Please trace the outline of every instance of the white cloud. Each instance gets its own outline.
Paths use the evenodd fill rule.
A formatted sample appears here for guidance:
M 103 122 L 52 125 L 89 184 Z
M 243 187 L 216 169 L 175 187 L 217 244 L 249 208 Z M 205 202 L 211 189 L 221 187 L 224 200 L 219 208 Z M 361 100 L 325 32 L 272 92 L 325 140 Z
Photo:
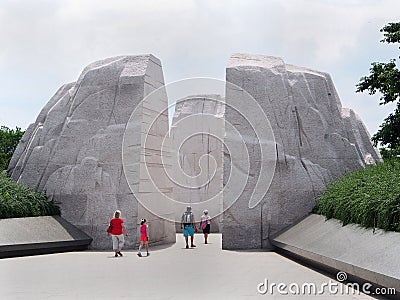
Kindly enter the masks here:
M 386 23 L 390 21 L 395 21 L 398 17 L 398 10 L 400 7 L 399 1 L 321 1 L 301 0 L 299 1 L 283 1 L 284 15 L 285 22 L 283 22 L 282 38 L 285 42 L 284 51 L 292 54 L 297 49 L 307 48 L 309 52 L 298 53 L 300 55 L 312 57 L 315 63 L 327 65 L 334 64 L 340 60 L 345 59 L 349 52 L 357 51 L 369 41 L 364 39 L 366 28 L 374 30 L 367 33 L 370 37 L 369 44 L 378 42 L 377 37 L 379 38 L 379 29 Z

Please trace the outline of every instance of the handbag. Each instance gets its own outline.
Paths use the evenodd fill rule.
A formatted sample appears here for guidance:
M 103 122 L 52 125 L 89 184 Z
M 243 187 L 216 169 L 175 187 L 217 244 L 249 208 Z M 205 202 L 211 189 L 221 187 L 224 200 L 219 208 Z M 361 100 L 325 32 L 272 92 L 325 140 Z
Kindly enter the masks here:
M 207 225 L 207 221 L 202 221 L 201 225 L 201 229 L 205 230 L 203 229 L 205 229 Z
M 110 223 L 107 229 L 107 233 L 111 233 L 112 231 L 112 227 L 111 223 Z

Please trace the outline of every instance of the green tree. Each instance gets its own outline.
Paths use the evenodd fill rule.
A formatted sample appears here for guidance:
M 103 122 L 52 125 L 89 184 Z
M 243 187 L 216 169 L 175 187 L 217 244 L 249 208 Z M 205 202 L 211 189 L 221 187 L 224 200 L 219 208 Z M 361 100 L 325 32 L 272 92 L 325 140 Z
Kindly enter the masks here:
M 379 142 L 382 147 L 381 152 L 384 158 L 388 158 L 393 156 L 400 155 L 400 72 L 397 66 L 396 59 L 392 59 L 387 63 L 381 63 L 375 62 L 371 64 L 370 72 L 369 76 L 362 77 L 356 86 L 357 88 L 356 92 L 361 92 L 368 91 L 370 95 L 374 95 L 377 91 L 381 93 L 380 101 L 379 105 L 384 105 L 393 102 L 398 104 L 394 112 L 387 117 L 380 126 L 378 132 L 373 135 L 372 140 L 375 146 L 377 146 Z M 390 44 L 391 43 L 400 43 L 400 22 L 395 23 L 390 23 L 382 28 L 380 31 L 383 32 L 384 37 L 381 42 Z
M 17 146 L 24 133 L 20 128 L 16 127 L 16 129 L 11 129 L 5 126 L 1 126 L 0 129 L 0 171 L 7 169 L 8 165 Z

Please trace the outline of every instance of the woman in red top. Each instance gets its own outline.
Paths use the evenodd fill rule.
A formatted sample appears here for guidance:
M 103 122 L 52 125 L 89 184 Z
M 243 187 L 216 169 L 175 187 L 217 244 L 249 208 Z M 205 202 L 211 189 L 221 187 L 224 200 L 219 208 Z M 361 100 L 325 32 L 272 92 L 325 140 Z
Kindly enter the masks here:
M 124 222 L 122 218 L 120 218 L 121 214 L 121 211 L 117 210 L 116 210 L 114 214 L 114 218 L 112 218 L 110 222 L 110 226 L 112 227 L 111 233 L 113 245 L 113 249 L 115 253 L 115 257 L 122 256 L 123 256 L 121 252 L 122 248 L 124 244 L 124 233 L 127 237 L 128 235 L 126 229 L 124 225 Z M 110 235 L 110 233 L 107 234 Z

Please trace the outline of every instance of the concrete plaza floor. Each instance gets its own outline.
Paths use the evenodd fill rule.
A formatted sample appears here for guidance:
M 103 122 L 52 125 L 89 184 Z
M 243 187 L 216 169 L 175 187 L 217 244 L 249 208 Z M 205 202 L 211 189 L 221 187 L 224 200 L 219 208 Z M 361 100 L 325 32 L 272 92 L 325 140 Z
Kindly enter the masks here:
M 177 243 L 168 247 L 153 247 L 150 257 L 139 258 L 136 254 L 136 249 L 124 249 L 122 258 L 115 258 L 112 252 L 88 251 L 5 259 L 0 259 L 0 299 L 127 299 L 270 299 L 294 296 L 298 299 L 310 298 L 315 299 L 371 299 L 366 295 L 332 294 L 327 290 L 323 295 L 293 295 L 287 287 L 288 295 L 281 295 L 276 287 L 265 294 L 260 294 L 257 290 L 258 285 L 268 279 L 269 286 L 274 283 L 296 284 L 301 288 L 302 283 L 313 283 L 318 287 L 331 281 L 336 285 L 337 281 L 273 252 L 235 251 L 221 250 L 221 234 L 212 234 L 209 239 L 211 244 L 204 245 L 202 236 L 198 234 L 195 240 L 198 248 L 185 250 L 183 237 L 177 234 Z M 292 284 L 292 290 L 297 289 Z

